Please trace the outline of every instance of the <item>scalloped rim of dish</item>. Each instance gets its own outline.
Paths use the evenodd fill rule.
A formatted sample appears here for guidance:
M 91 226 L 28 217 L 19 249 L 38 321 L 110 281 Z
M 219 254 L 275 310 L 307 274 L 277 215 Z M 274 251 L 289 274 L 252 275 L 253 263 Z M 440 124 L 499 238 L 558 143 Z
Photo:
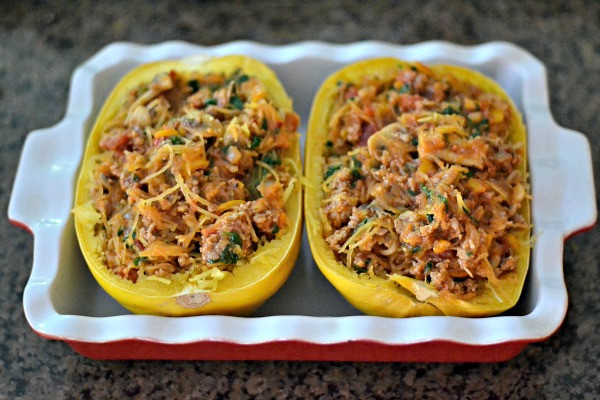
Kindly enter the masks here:
M 26 318 L 37 334 L 59 340 L 104 343 L 133 339 L 170 344 L 181 344 L 208 341 L 222 341 L 235 344 L 261 344 L 279 341 L 299 341 L 317 344 L 337 344 L 352 341 L 367 341 L 391 345 L 410 345 L 433 341 L 442 341 L 481 346 L 510 342 L 533 342 L 545 339 L 559 328 L 567 312 L 567 295 L 562 268 L 564 239 L 594 225 L 597 217 L 590 149 L 586 136 L 559 126 L 553 120 L 549 107 L 545 66 L 541 62 L 523 49 L 507 42 L 492 42 L 474 46 L 464 46 L 436 41 L 404 46 L 374 41 L 345 44 L 332 44 L 311 41 L 279 46 L 240 41 L 207 47 L 176 41 L 147 46 L 128 43 L 116 43 L 106 46 L 75 70 L 72 78 L 66 115 L 56 126 L 31 132 L 25 142 L 8 209 L 9 220 L 34 233 L 34 256 L 31 276 L 25 288 L 23 301 Z M 361 59 L 388 56 L 431 63 L 451 63 L 485 71 L 501 63 L 519 76 L 522 98 L 515 100 L 524 116 L 528 130 L 529 165 L 531 176 L 533 222 L 537 237 L 533 251 L 528 279 L 532 281 L 535 306 L 524 316 L 502 316 L 474 319 L 443 316 L 394 319 L 363 315 L 336 317 L 288 315 L 248 318 L 221 316 L 174 318 L 144 315 L 126 315 L 99 317 L 59 314 L 50 300 L 50 288 L 59 270 L 60 239 L 64 230 L 73 228 L 68 222 L 74 194 L 74 185 L 87 135 L 86 126 L 92 120 L 93 82 L 97 73 L 125 61 L 140 64 L 163 59 L 180 58 L 197 54 L 217 56 L 231 54 L 246 54 L 272 64 L 292 63 L 303 58 L 315 58 L 338 63 L 350 63 Z

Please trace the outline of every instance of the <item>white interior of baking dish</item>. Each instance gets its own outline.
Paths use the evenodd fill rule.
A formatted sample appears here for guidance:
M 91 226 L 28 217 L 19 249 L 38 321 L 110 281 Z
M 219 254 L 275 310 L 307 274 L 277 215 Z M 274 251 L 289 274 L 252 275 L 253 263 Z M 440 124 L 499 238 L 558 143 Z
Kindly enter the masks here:
M 151 46 L 118 43 L 107 46 L 78 68 L 73 75 L 66 115 L 61 122 L 50 128 L 32 132 L 25 143 L 9 207 L 9 219 L 28 227 L 34 234 L 34 258 L 32 272 L 24 293 L 24 309 L 29 323 L 37 333 L 61 339 L 104 342 L 128 338 L 148 339 L 168 343 L 184 343 L 208 340 L 220 340 L 250 344 L 293 339 L 325 344 L 356 340 L 369 340 L 398 345 L 434 340 L 446 340 L 469 344 L 492 344 L 518 340 L 535 341 L 551 335 L 563 321 L 567 308 L 567 294 L 563 277 L 563 243 L 565 237 L 594 223 L 596 218 L 595 198 L 589 144 L 584 136 L 556 125 L 550 113 L 544 65 L 527 52 L 509 43 L 496 42 L 472 47 L 464 47 L 442 42 L 433 42 L 404 46 L 375 42 L 335 45 L 318 42 L 304 42 L 283 46 L 271 46 L 247 42 L 235 42 L 212 47 L 204 47 L 181 42 L 168 42 Z M 478 70 L 497 81 L 508 93 L 524 116 L 528 131 L 529 164 L 533 197 L 533 221 L 537 237 L 526 285 L 518 305 L 503 315 L 488 318 L 426 317 L 395 319 L 366 316 L 349 305 L 322 276 L 313 260 L 305 237 L 294 271 L 285 285 L 251 317 L 204 316 L 181 318 L 133 315 L 106 294 L 95 281 L 86 266 L 77 243 L 70 211 L 73 203 L 74 187 L 87 135 L 100 108 L 111 90 L 124 74 L 140 64 L 163 59 L 182 58 L 200 54 L 209 55 L 244 54 L 263 60 L 275 70 L 291 97 L 302 120 L 301 133 L 305 132 L 312 98 L 324 78 L 344 65 L 361 59 L 388 56 L 430 64 L 447 63 L 466 66 Z

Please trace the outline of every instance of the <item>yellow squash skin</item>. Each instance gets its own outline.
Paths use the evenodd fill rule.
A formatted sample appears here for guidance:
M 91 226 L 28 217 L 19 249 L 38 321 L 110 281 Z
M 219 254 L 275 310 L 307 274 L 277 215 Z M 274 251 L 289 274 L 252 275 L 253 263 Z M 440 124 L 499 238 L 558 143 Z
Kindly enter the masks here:
M 337 261 L 332 250 L 323 238 L 322 222 L 319 212 L 323 197 L 321 186 L 325 161 L 323 156 L 327 135 L 328 120 L 339 81 L 359 83 L 364 75 L 375 75 L 384 79 L 392 76 L 399 66 L 410 67 L 411 63 L 391 58 L 383 58 L 359 62 L 343 68 L 327 78 L 319 89 L 313 102 L 308 128 L 305 152 L 305 214 L 308 238 L 313 256 L 320 270 L 335 288 L 353 305 L 366 314 L 390 317 L 407 317 L 433 315 L 446 315 L 472 317 L 496 315 L 514 306 L 519 299 L 528 269 L 530 248 L 529 230 L 523 230 L 518 238 L 520 243 L 519 260 L 515 271 L 501 275 L 498 286 L 491 290 L 489 283 L 475 297 L 467 301 L 439 293 L 430 284 L 407 277 L 396 276 L 386 279 L 356 273 Z M 465 68 L 445 65 L 430 66 L 435 75 L 453 74 L 459 81 L 468 82 L 484 90 L 498 95 L 510 105 L 513 117 L 509 137 L 512 142 L 523 144 L 523 159 L 519 169 L 526 174 L 526 130 L 517 109 L 498 84 L 481 74 Z M 520 212 L 530 222 L 529 204 L 526 200 Z
M 196 58 L 158 62 L 141 66 L 128 74 L 117 85 L 105 103 L 91 132 L 85 151 L 77 186 L 74 211 L 76 232 L 82 253 L 92 274 L 105 291 L 133 313 L 172 316 L 186 316 L 208 314 L 249 315 L 279 289 L 288 277 L 296 261 L 301 242 L 301 188 L 297 182 L 285 206 L 285 210 L 290 225 L 280 237 L 260 247 L 246 260 L 238 262 L 233 271 L 217 283 L 216 291 L 200 290 L 197 285 L 189 281 L 190 276 L 186 272 L 173 275 L 171 284 L 140 278 L 134 283 L 110 272 L 103 262 L 102 251 L 102 238 L 94 235 L 94 226 L 100 222 L 99 215 L 95 215 L 91 205 L 90 193 L 92 172 L 95 167 L 93 157 L 101 152 L 99 141 L 105 126 L 118 111 L 127 93 L 133 88 L 144 82 L 150 81 L 156 74 L 175 70 L 181 73 L 195 71 L 203 73 L 214 72 L 229 75 L 238 70 L 248 75 L 258 77 L 266 87 L 276 107 L 283 111 L 292 111 L 292 102 L 273 71 L 260 61 L 242 56 L 228 56 L 220 58 Z M 284 156 L 291 158 L 299 169 L 300 163 L 300 148 L 297 142 Z

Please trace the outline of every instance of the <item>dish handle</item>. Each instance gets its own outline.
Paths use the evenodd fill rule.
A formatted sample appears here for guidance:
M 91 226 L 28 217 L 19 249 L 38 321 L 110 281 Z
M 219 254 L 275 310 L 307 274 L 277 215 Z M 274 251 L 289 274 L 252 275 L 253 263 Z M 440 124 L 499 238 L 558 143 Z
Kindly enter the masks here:
M 557 156 L 561 171 L 558 175 L 562 177 L 559 188 L 562 194 L 562 203 L 560 207 L 562 214 L 562 225 L 565 238 L 591 228 L 595 225 L 597 218 L 597 211 L 591 151 L 589 141 L 585 135 L 577 131 L 557 126 Z
M 75 175 L 81 155 L 72 152 L 82 152 L 82 145 L 81 122 L 70 118 L 66 118 L 57 124 L 49 128 L 33 131 L 28 136 L 24 144 L 9 203 L 8 213 L 9 220 L 15 225 L 23 228 L 33 233 L 38 226 L 55 226 L 64 223 L 68 218 L 72 202 L 64 202 L 65 197 L 72 199 Z

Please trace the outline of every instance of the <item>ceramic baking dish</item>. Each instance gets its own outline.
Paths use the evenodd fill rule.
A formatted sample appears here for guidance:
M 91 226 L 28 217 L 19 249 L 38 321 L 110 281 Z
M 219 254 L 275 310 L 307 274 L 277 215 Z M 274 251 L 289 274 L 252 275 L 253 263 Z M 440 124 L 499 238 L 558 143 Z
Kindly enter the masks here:
M 567 312 L 567 293 L 563 276 L 563 243 L 567 237 L 593 225 L 597 217 L 589 143 L 584 135 L 561 127 L 554 122 L 549 109 L 546 74 L 543 64 L 524 50 L 510 43 L 494 42 L 468 48 L 440 41 L 404 46 L 371 41 L 342 45 L 308 41 L 278 47 L 248 42 L 234 42 L 207 48 L 182 42 L 169 42 L 148 46 L 117 42 L 104 48 L 75 70 L 72 79 L 66 115 L 57 125 L 30 133 L 24 146 L 8 210 L 9 220 L 34 234 L 33 268 L 22 298 L 26 317 L 34 331 L 45 338 L 65 341 L 77 351 L 89 357 L 108 359 L 263 359 L 397 361 L 501 361 L 516 355 L 529 343 L 544 340 L 559 328 Z M 123 75 L 140 64 L 159 60 L 203 55 L 218 56 L 241 53 L 266 61 L 276 72 L 292 98 L 302 119 L 301 133 L 305 131 L 312 98 L 325 77 L 346 64 L 365 58 L 388 56 L 431 63 L 448 63 L 471 67 L 496 80 L 512 98 L 523 115 L 528 129 L 529 168 L 531 176 L 533 221 L 536 240 L 526 284 L 518 305 L 507 313 L 494 317 L 474 319 L 442 316 L 399 319 L 366 316 L 351 307 L 319 273 L 305 239 L 295 269 L 285 286 L 251 317 L 205 316 L 174 318 L 130 314 L 100 288 L 87 269 L 75 238 L 71 212 L 75 182 L 87 134 L 105 98 Z

